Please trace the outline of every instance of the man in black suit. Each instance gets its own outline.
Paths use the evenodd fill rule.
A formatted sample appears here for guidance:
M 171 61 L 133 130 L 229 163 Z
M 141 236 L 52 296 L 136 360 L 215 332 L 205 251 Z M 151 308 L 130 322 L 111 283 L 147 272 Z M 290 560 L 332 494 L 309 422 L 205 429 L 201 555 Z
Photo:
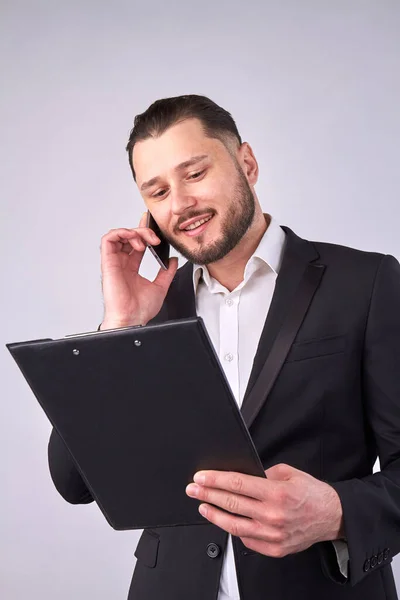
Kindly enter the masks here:
M 160 243 L 143 216 L 137 229 L 114 229 L 101 238 L 102 278 L 105 309 L 101 330 L 202 315 L 267 474 L 267 480 L 242 474 L 211 471 L 196 474 L 185 493 L 202 501 L 199 509 L 207 522 L 202 526 L 160 528 L 143 531 L 136 550 L 137 562 L 129 593 L 129 600 L 263 600 L 320 599 L 395 600 L 397 596 L 390 562 L 400 550 L 400 384 L 396 374 L 400 363 L 400 264 L 393 256 L 303 239 L 262 211 L 254 189 L 259 167 L 249 144 L 242 141 L 230 114 L 207 98 L 193 95 L 159 100 L 136 118 L 127 147 L 131 170 L 146 205 L 172 246 L 189 260 L 179 271 L 176 258 L 150 282 L 137 273 L 147 244 Z M 60 438 L 53 430 L 49 444 L 49 467 L 57 489 L 69 503 L 86 503 L 93 500 Z M 266 385 L 262 366 L 275 361 Z M 373 475 L 373 465 L 379 455 L 381 471 Z M 294 340 L 290 338 L 295 316 L 298 320 Z

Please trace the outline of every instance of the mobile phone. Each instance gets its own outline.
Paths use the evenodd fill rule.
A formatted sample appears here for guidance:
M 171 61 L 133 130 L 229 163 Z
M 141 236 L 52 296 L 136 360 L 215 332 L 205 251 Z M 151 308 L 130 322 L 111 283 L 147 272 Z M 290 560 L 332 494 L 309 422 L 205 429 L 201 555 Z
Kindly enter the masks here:
M 147 221 L 146 226 L 152 230 L 157 236 L 161 240 L 160 244 L 153 246 L 151 244 L 147 244 L 147 246 L 161 267 L 165 270 L 167 270 L 169 265 L 170 245 L 162 233 L 159 227 L 154 218 L 148 210 L 147 215 Z

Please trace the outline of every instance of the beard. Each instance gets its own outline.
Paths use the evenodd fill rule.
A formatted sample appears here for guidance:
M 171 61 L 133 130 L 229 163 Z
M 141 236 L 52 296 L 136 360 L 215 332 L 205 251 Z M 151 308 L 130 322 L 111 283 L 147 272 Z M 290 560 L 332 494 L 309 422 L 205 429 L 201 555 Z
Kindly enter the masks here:
M 250 227 L 254 218 L 256 205 L 254 196 L 243 172 L 238 163 L 236 167 L 237 173 L 237 180 L 234 191 L 232 201 L 222 221 L 221 227 L 222 233 L 221 237 L 213 242 L 206 245 L 202 242 L 203 234 L 196 238 L 199 245 L 198 250 L 188 250 L 186 246 L 163 232 L 170 245 L 185 258 L 192 263 L 202 265 L 206 265 L 220 260 L 226 256 L 239 243 Z M 216 211 L 210 208 L 204 208 L 200 214 L 198 211 L 189 211 L 181 221 L 193 218 L 207 213 L 212 214 L 214 219 Z

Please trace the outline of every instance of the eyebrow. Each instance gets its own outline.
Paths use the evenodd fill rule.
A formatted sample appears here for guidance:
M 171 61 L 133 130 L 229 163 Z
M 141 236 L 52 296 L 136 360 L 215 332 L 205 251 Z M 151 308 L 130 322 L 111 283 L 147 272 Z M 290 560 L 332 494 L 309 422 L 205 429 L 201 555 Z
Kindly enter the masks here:
M 181 163 L 174 168 L 174 171 L 180 171 L 197 163 L 203 160 L 209 156 L 204 154 L 202 155 L 195 156 L 188 160 Z M 143 183 L 140 189 L 142 192 L 159 182 L 161 178 L 157 176 Z

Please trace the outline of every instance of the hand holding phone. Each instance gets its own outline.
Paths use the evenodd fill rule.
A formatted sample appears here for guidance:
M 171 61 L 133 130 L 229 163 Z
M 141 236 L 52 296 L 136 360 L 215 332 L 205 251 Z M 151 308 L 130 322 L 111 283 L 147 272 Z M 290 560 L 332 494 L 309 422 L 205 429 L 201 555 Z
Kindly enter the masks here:
M 160 310 L 178 267 L 178 260 L 175 256 L 169 259 L 169 245 L 160 231 L 146 226 L 151 219 L 145 211 L 140 221 L 139 227 L 130 229 L 125 228 L 113 229 L 102 237 L 101 251 L 102 288 L 104 300 L 104 317 L 100 330 L 137 325 L 144 325 L 156 316 Z M 161 267 L 155 279 L 151 281 L 139 274 L 140 265 L 147 247 L 153 250 Z

